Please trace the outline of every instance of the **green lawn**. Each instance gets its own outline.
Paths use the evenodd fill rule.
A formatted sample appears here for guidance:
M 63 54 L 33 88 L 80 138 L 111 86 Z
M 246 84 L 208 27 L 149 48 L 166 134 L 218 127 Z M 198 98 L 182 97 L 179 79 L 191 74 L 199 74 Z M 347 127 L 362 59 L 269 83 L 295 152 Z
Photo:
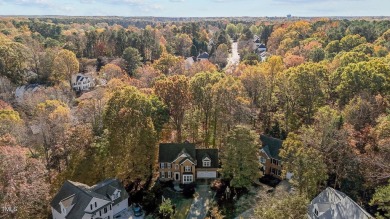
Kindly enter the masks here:
M 166 188 L 164 189 L 163 190 L 163 194 L 164 198 L 170 198 L 172 202 L 176 207 L 176 212 L 174 216 L 173 215 L 173 219 L 182 219 L 186 218 L 189 211 L 191 205 L 193 201 L 193 199 L 187 199 L 185 198 L 179 193 L 174 192 Z

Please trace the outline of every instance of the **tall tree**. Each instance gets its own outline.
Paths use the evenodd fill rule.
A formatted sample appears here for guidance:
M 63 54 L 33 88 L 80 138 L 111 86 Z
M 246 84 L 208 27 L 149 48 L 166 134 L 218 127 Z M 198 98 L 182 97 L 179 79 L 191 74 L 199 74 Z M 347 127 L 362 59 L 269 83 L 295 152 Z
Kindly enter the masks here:
M 180 75 L 174 75 L 157 81 L 154 86 L 155 92 L 163 101 L 169 108 L 172 121 L 176 130 L 176 141 L 181 143 L 182 139 L 182 127 L 186 110 L 189 108 L 191 99 L 190 94 L 189 84 L 189 80 L 186 76 Z
M 142 58 L 139 53 L 139 51 L 135 48 L 129 47 L 124 50 L 122 57 L 126 62 L 126 69 L 129 76 L 133 76 L 135 73 L 136 68 L 141 65 L 141 62 Z
M 257 136 L 255 132 L 243 126 L 236 126 L 229 132 L 227 137 L 226 144 L 222 151 L 222 174 L 223 178 L 230 180 L 230 185 L 235 188 L 248 188 L 252 183 L 259 175 L 259 164 L 257 160 L 257 153 L 258 147 Z
M 75 54 L 69 50 L 63 49 L 57 55 L 54 60 L 53 65 L 53 72 L 51 76 L 51 80 L 56 83 L 57 83 L 63 80 L 67 80 L 69 81 L 71 87 L 71 79 L 73 74 L 77 74 L 79 70 L 79 63 L 77 59 Z
M 321 184 L 324 183 L 327 178 L 326 167 L 323 161 L 323 158 L 319 152 L 313 148 L 309 146 L 304 144 L 298 135 L 293 133 L 289 133 L 287 139 L 283 143 L 283 145 L 280 151 L 280 155 L 283 160 L 283 173 L 290 172 L 294 174 L 291 181 L 293 185 L 297 187 L 300 195 L 304 195 L 310 199 L 314 197 L 317 193 Z
M 109 175 L 117 177 L 127 182 L 133 181 L 138 179 L 144 182 L 151 176 L 153 169 L 153 164 L 155 160 L 157 139 L 159 130 L 157 129 L 158 123 L 164 121 L 160 114 L 165 112 L 158 108 L 162 106 L 148 96 L 139 92 L 135 87 L 125 87 L 116 91 L 107 103 L 104 119 L 104 125 L 108 132 L 108 139 L 109 143 L 108 154 L 106 162 L 110 162 L 113 160 L 122 160 L 122 162 L 117 162 L 116 165 L 109 165 L 109 168 L 106 170 Z

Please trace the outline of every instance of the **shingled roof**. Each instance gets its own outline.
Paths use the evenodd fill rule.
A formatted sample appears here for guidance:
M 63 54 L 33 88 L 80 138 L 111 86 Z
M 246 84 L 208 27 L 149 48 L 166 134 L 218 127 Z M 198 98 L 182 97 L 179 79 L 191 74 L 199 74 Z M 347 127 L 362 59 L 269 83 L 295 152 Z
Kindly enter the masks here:
M 195 148 L 195 144 L 189 143 L 161 143 L 159 146 L 159 162 L 173 162 L 178 156 L 181 152 L 184 152 L 188 154 L 193 159 L 197 158 L 196 157 Z
M 129 196 L 125 189 L 119 181 L 120 180 L 114 179 L 107 179 L 91 187 L 92 191 L 105 196 L 108 198 L 110 198 L 110 197 L 117 189 L 120 190 L 120 198 L 115 199 L 113 203 L 113 205 L 115 205 L 124 200 L 129 198 Z
M 107 201 L 107 205 L 111 203 L 110 195 L 110 191 L 115 191 L 116 187 L 121 190 L 121 197 L 114 201 L 114 204 L 118 203 L 123 200 L 129 197 L 126 191 L 117 179 L 108 179 L 94 186 L 90 187 L 84 184 L 67 180 L 55 196 L 51 202 L 51 206 L 58 212 L 61 212 L 60 203 L 61 201 L 64 205 L 69 206 L 74 205 L 70 212 L 65 217 L 70 219 L 77 218 L 82 218 L 86 212 L 84 211 L 92 199 L 95 198 L 101 199 Z M 94 212 L 98 210 L 97 208 Z
M 316 219 L 345 219 L 349 218 L 360 219 L 369 219 L 374 218 L 362 208 L 355 202 L 345 194 L 339 191 L 332 188 L 328 187 L 312 200 L 308 207 L 308 214 L 309 218 Z M 315 215 L 315 209 L 318 215 Z
M 196 156 L 197 164 L 197 168 L 218 168 L 219 164 L 218 163 L 218 149 L 196 149 Z M 202 160 L 206 157 L 210 158 L 211 162 L 211 166 L 209 167 L 203 167 L 203 163 Z
M 280 161 L 279 153 L 280 149 L 282 146 L 283 141 L 279 139 L 264 135 L 260 135 L 260 139 L 262 143 L 262 148 L 269 157 L 272 158 L 279 159 Z

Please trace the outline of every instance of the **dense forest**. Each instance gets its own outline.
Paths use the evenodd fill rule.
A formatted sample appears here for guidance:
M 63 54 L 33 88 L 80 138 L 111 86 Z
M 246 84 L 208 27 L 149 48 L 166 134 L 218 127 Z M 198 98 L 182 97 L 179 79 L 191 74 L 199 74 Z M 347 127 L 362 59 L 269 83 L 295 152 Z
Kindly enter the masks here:
M 246 163 L 249 169 L 253 161 L 236 156 L 233 141 L 240 141 L 239 135 L 249 141 L 247 150 L 259 150 L 258 135 L 264 133 L 284 140 L 282 155 L 286 171 L 293 172 L 295 177 L 292 182 L 302 196 L 310 200 L 328 185 L 345 193 L 378 218 L 390 217 L 390 20 L 357 20 L 320 18 L 306 19 L 257 19 L 249 18 L 189 19 L 50 17 L 0 17 L 0 206 L 17 206 L 19 210 L 7 215 L 16 218 L 29 218 L 32 214 L 39 218 L 50 217 L 49 201 L 66 179 L 91 185 L 110 177 L 117 177 L 131 190 L 147 189 L 156 178 L 158 143 L 191 141 L 201 148 L 218 148 L 221 154 L 222 177 L 231 180 L 233 187 L 242 188 L 251 183 L 241 179 L 257 177 L 252 173 L 235 176 L 223 161 L 230 160 Z M 93 77 L 95 86 L 88 91 L 75 91 L 72 87 L 72 76 L 79 72 Z M 255 37 L 265 44 L 270 55 L 264 62 L 253 50 Z M 228 61 L 232 42 L 237 42 L 241 62 L 234 66 Z M 209 60 L 188 62 L 188 57 L 195 57 L 206 51 L 210 56 Z

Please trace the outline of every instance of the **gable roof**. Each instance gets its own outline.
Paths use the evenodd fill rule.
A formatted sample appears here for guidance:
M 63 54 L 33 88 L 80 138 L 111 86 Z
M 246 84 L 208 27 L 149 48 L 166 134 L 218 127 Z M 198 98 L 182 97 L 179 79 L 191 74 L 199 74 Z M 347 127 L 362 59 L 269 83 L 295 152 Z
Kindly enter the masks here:
M 195 144 L 189 143 L 161 143 L 159 146 L 159 157 L 158 162 L 173 162 L 180 155 L 184 153 L 188 154 L 190 156 L 190 160 L 195 158 Z
M 260 139 L 262 143 L 262 148 L 269 157 L 272 158 L 279 159 L 280 161 L 279 153 L 280 149 L 282 146 L 283 141 L 279 139 L 268 136 L 262 134 L 261 136 L 260 134 Z
M 308 212 L 309 218 L 328 219 L 342 219 L 347 218 L 362 219 L 369 219 L 373 217 L 362 208 L 355 202 L 345 194 L 339 191 L 329 187 L 328 187 L 323 191 L 316 197 L 312 200 L 308 207 Z M 315 215 L 314 210 L 316 208 L 318 212 L 318 216 Z
M 56 211 L 61 213 L 60 202 L 68 206 L 75 205 L 71 209 L 66 216 L 66 218 L 82 218 L 86 212 L 84 211 L 88 206 L 88 205 L 93 198 L 101 199 L 111 203 L 110 197 L 106 195 L 107 191 L 107 186 L 118 186 L 121 191 L 121 198 L 117 198 L 123 200 L 128 197 L 128 194 L 117 180 L 110 179 L 102 182 L 92 187 L 84 184 L 67 180 L 52 200 L 50 204 Z M 100 209 L 95 209 L 96 211 Z
M 197 168 L 218 168 L 219 164 L 218 155 L 218 149 L 196 149 L 196 156 L 197 164 Z M 207 157 L 211 159 L 211 166 L 209 167 L 203 167 L 203 163 L 202 160 Z
M 113 205 L 115 205 L 124 200 L 129 198 L 129 196 L 125 189 L 119 181 L 118 179 L 107 179 L 91 187 L 92 191 L 93 191 L 104 196 L 108 198 L 117 190 L 120 190 L 120 198 L 115 199 L 113 203 Z

